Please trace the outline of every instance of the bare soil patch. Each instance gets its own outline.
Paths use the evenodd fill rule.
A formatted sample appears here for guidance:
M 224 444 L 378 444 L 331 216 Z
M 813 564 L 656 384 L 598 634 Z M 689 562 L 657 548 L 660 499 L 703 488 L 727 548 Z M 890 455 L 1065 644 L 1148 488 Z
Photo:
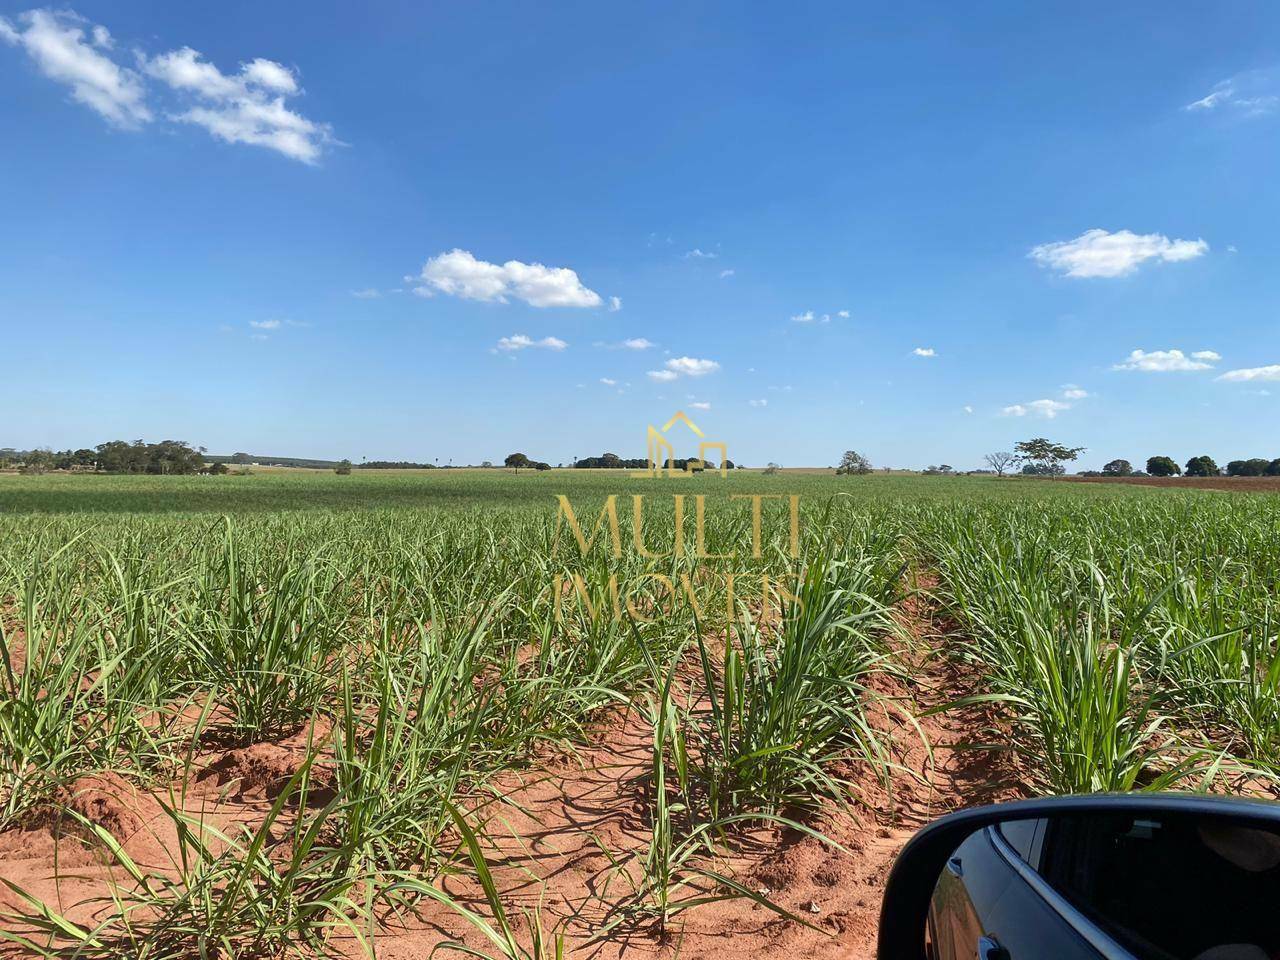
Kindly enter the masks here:
M 1280 493 L 1280 477 L 1173 477 L 1167 478 L 1145 477 L 1068 477 L 1069 482 L 1084 483 L 1124 484 L 1155 487 L 1166 487 L 1186 489 L 1207 489 L 1246 493 Z

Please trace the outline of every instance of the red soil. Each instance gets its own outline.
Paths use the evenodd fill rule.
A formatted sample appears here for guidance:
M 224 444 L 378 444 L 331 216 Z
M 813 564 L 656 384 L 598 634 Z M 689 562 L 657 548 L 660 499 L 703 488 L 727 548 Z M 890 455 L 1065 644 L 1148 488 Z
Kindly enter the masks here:
M 1003 754 L 965 750 L 957 745 L 983 737 L 993 718 L 977 708 L 920 720 L 930 751 L 907 718 L 926 706 L 974 691 L 974 678 L 955 673 L 936 654 L 920 656 L 909 683 L 886 677 L 877 682 L 876 726 L 892 736 L 895 761 L 911 773 L 897 772 L 889 795 L 871 771 L 853 766 L 838 772 L 854 785 L 851 808 L 829 811 L 816 826 L 843 850 L 793 830 L 758 830 L 743 839 L 736 853 L 711 865 L 812 924 L 809 928 L 741 897 L 705 905 L 677 914 L 664 935 L 647 915 L 628 910 L 649 838 L 646 820 L 651 729 L 635 709 L 606 716 L 576 755 L 544 758 L 529 771 L 504 773 L 495 784 L 499 797 L 472 810 L 493 844 L 487 855 L 508 910 L 522 938 L 528 936 L 528 915 L 540 917 L 544 931 L 563 931 L 573 955 L 607 959 L 681 956 L 695 960 L 747 957 L 873 957 L 881 890 L 893 857 L 915 830 L 938 815 L 961 806 L 1020 796 L 1024 792 Z M 0 833 L 0 875 L 80 921 L 95 909 L 74 903 L 105 893 L 102 853 L 56 823 Z M 305 737 L 218 752 L 205 758 L 181 802 L 188 813 L 207 816 L 219 825 L 260 822 L 268 805 L 305 756 Z M 112 832 L 141 864 L 160 866 L 169 861 L 173 830 L 159 800 L 112 776 L 73 784 L 64 798 L 70 808 Z M 378 957 L 394 960 L 425 957 L 443 940 L 456 939 L 491 953 L 492 947 L 448 909 L 429 901 L 409 922 L 388 917 L 377 937 Z M 902 606 L 899 617 L 914 650 L 936 650 L 948 625 L 933 622 L 929 605 L 913 599 Z M 486 915 L 478 886 L 465 874 L 443 881 L 449 893 Z M 21 902 L 6 889 L 0 891 L 0 907 L 17 908 Z M 334 944 L 352 958 L 362 954 L 354 940 Z
M 1280 477 L 1176 477 L 1166 478 L 1144 477 L 1069 477 L 1070 482 L 1087 483 L 1117 483 L 1157 487 L 1173 487 L 1185 489 L 1207 489 L 1254 493 L 1273 493 L 1280 492 Z

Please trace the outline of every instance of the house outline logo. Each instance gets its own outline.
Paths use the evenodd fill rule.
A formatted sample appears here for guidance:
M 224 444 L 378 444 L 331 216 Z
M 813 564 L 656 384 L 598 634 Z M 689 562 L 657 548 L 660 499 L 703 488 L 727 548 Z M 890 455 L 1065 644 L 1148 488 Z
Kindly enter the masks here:
M 661 477 L 665 469 L 667 476 L 693 475 L 689 463 L 682 469 L 675 467 L 675 447 L 665 435 L 678 422 L 683 423 L 699 440 L 697 459 L 705 464 L 707 451 L 714 449 L 720 452 L 719 474 L 723 477 L 727 476 L 727 447 L 726 443 L 704 440 L 705 434 L 683 410 L 677 410 L 659 432 L 653 425 L 648 425 L 646 433 L 646 443 L 648 467 L 644 470 L 633 472 L 632 477 Z

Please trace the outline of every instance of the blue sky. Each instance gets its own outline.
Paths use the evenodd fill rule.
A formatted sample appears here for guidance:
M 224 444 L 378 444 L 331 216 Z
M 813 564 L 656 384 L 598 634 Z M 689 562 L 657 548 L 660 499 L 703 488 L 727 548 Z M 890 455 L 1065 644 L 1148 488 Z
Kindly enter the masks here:
M 1280 456 L 1275 416 L 1280 392 L 1280 190 L 1280 7 L 1256 1 L 1213 10 L 1198 4 L 883 4 L 458 5 L 188 4 L 75 2 L 71 9 L 0 5 L 0 335 L 5 348 L 0 446 L 81 446 L 112 438 L 181 438 L 219 452 L 479 462 L 519 450 L 554 463 L 605 451 L 643 457 L 644 427 L 683 407 L 739 461 L 823 466 L 854 447 L 880 465 L 978 467 L 982 453 L 1037 434 L 1088 448 L 1083 467 L 1115 458 Z

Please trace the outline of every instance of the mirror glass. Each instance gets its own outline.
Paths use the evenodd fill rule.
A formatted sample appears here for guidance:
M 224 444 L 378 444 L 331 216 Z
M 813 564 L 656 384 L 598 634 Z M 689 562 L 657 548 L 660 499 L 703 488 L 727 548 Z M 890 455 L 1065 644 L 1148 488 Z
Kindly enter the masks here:
M 1025 958 L 1153 958 L 1157 960 L 1271 960 L 1280 956 L 1280 834 L 1225 817 L 1110 813 L 1009 821 L 977 831 L 954 851 L 938 878 L 929 914 L 927 934 L 930 960 L 1021 960 Z

